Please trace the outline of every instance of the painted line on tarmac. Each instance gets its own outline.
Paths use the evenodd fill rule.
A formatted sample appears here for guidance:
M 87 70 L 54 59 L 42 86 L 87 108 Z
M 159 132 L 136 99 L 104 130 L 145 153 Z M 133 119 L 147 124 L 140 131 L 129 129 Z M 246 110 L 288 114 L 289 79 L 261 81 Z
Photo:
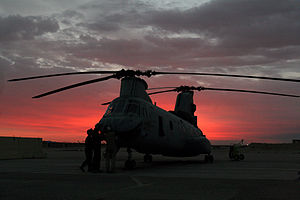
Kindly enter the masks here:
M 255 168 L 257 167 L 249 168 L 244 168 L 240 167 L 242 168 L 223 168 L 219 171 L 226 170 L 269 170 L 284 171 L 297 171 L 300 169 L 286 168 L 275 168 L 269 167 L 271 168 Z M 220 170 L 213 169 L 211 170 L 207 169 L 205 170 L 206 172 L 213 171 L 218 171 Z
M 129 176 L 133 182 L 134 181 L 137 185 L 137 186 L 141 186 L 140 187 L 147 185 L 145 184 L 144 184 L 139 180 L 136 178 L 132 176 Z
M 122 187 L 118 189 L 111 191 L 107 191 L 100 194 L 102 196 L 104 196 L 111 193 L 116 193 L 118 190 L 119 192 L 128 190 L 138 188 L 148 186 L 152 184 L 145 184 L 141 182 L 141 181 L 136 178 L 132 176 L 126 176 L 127 177 L 131 179 L 136 185 L 129 186 L 125 187 Z M 123 177 L 125 177 L 124 175 L 120 175 Z

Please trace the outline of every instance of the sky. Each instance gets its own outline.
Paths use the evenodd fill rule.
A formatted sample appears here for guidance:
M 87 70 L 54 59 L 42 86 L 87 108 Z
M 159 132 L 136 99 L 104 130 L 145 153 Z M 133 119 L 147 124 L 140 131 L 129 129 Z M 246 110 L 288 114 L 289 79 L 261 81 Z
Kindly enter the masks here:
M 172 0 L 166 1 L 145 0 L 0 0 L 0 136 L 40 137 L 46 140 L 65 142 L 83 142 L 87 129 L 94 126 L 101 118 L 107 108 L 100 103 L 110 101 L 119 95 L 120 80 L 111 80 L 74 89 L 39 99 L 31 99 L 35 95 L 70 84 L 99 77 L 94 75 L 69 76 L 19 82 L 7 82 L 8 79 L 29 76 L 79 71 L 102 70 L 138 69 L 142 70 L 200 72 L 253 75 L 300 79 L 300 1 L 292 0 Z M 198 125 L 207 137 L 214 142 L 223 141 L 236 141 L 243 139 L 247 142 L 290 142 L 294 139 L 300 139 L 300 98 L 275 97 L 262 95 L 203 91 L 194 93 L 194 102 L 197 106 Z M 299 87 L 300 83 L 232 78 L 223 78 L 196 76 L 179 76 L 172 75 L 144 78 L 150 87 L 175 86 L 186 85 L 254 90 L 300 95 Z M 168 93 L 151 97 L 159 107 L 168 110 L 174 109 L 177 93 Z

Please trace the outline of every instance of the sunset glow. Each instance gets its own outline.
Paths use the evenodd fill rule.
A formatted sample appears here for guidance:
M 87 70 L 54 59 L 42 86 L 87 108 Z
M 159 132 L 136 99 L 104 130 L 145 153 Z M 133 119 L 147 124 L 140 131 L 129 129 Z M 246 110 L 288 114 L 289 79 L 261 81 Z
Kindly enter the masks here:
M 0 3 L 0 136 L 31 137 L 39 137 L 45 140 L 68 142 L 82 142 L 86 134 L 86 130 L 94 126 L 102 117 L 106 109 L 101 103 L 110 101 L 119 96 L 120 80 L 110 80 L 81 87 L 39 99 L 31 99 L 32 96 L 78 82 L 101 77 L 96 75 L 83 75 L 49 78 L 19 82 L 7 82 L 8 79 L 30 76 L 79 71 L 132 69 L 165 71 L 223 73 L 300 79 L 300 9 L 299 1 L 256 0 L 250 1 L 243 0 L 183 1 L 186 2 L 170 1 L 166 2 L 137 0 L 131 1 L 90 0 L 78 1 L 64 0 L 46 4 L 47 3 L 32 0 L 13 5 L 14 1 L 5 0 Z M 244 139 L 248 142 L 289 142 L 300 137 L 300 98 L 277 97 L 255 94 L 244 94 L 228 92 L 202 91 L 194 93 L 194 102 L 197 106 L 198 126 L 211 141 L 228 143 Z M 232 78 L 218 78 L 214 77 L 169 75 L 143 78 L 150 87 L 161 87 L 187 85 L 254 90 L 300 95 L 299 87 L 300 83 Z M 152 96 L 153 101 L 160 107 L 168 111 L 174 109 L 177 92 Z

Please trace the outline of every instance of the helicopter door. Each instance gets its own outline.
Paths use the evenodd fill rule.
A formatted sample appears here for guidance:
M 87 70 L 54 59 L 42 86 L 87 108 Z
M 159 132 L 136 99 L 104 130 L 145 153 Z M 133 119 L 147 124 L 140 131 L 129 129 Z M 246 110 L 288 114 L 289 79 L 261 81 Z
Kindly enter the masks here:
M 163 128 L 163 120 L 161 116 L 159 116 L 159 136 L 165 136 L 165 134 Z

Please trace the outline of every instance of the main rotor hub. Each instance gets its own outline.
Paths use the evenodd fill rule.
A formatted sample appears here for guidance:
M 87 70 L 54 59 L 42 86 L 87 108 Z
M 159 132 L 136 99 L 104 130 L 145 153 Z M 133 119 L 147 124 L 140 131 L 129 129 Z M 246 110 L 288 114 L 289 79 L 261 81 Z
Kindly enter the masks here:
M 128 77 L 143 76 L 152 77 L 150 76 L 155 75 L 155 72 L 151 70 L 144 71 L 136 70 L 125 70 L 123 69 L 119 71 L 114 74 L 118 80 L 119 79 L 120 79 L 124 77 Z
M 206 89 L 205 88 L 201 86 L 197 87 L 191 86 L 179 86 L 181 87 L 177 87 L 176 90 L 178 92 L 184 92 L 196 90 L 199 91 Z

